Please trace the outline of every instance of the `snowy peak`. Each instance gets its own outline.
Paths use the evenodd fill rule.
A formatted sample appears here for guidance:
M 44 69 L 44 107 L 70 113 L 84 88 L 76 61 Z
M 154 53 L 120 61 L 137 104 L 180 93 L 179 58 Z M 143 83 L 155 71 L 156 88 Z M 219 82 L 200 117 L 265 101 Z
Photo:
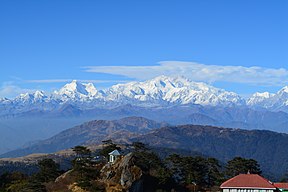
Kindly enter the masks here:
M 55 91 L 53 97 L 66 101 L 70 99 L 74 99 L 72 100 L 78 99 L 82 101 L 86 99 L 92 98 L 97 94 L 97 90 L 92 83 L 82 83 L 76 80 L 73 80 L 72 82 L 65 85 L 58 91 Z
M 161 105 L 166 104 L 191 104 L 212 105 L 214 106 L 219 104 L 227 106 L 228 105 L 236 105 L 245 104 L 245 101 L 236 94 L 234 93 L 225 91 L 208 85 L 204 83 L 199 83 L 191 81 L 183 77 L 173 77 L 162 76 L 143 82 L 133 82 L 125 84 L 120 84 L 113 86 L 109 89 L 104 91 L 107 100 L 119 100 L 123 102 L 132 101 L 139 103 L 150 104 L 157 104 Z
M 204 83 L 194 82 L 184 77 L 178 76 L 174 77 L 160 76 L 153 79 L 142 82 L 132 82 L 124 84 L 118 84 L 104 90 L 98 91 L 97 90 L 92 83 L 82 83 L 75 80 L 63 86 L 62 88 L 48 96 L 47 96 L 41 91 L 37 91 L 34 93 L 30 93 L 22 94 L 13 100 L 14 103 L 36 103 L 40 101 L 44 101 L 49 105 L 49 101 L 53 105 L 68 103 L 73 103 L 79 105 L 79 107 L 89 107 L 91 101 L 92 102 L 100 106 L 119 106 L 125 104 L 145 106 L 159 106 L 176 105 L 189 104 L 210 105 L 214 106 L 219 105 L 227 106 L 234 105 L 245 105 L 245 102 L 238 94 L 213 87 Z
M 281 90 L 280 90 L 276 93 L 279 94 L 279 95 L 282 94 L 288 94 L 288 86 L 283 87 Z
M 94 96 L 97 94 L 97 90 L 93 84 L 92 83 L 88 83 L 83 85 L 87 86 L 86 87 L 85 90 L 87 91 L 89 95 Z
M 253 95 L 256 97 L 266 98 L 266 99 L 271 97 L 275 95 L 276 94 L 268 93 L 270 92 L 266 92 L 260 93 L 258 92 Z
M 253 94 L 247 101 L 247 105 L 253 106 L 256 107 L 261 107 L 266 108 L 270 105 L 272 104 L 268 102 L 267 101 L 271 98 L 276 94 L 268 93 L 270 92 L 265 92 L 261 93 L 257 92 Z
M 86 86 L 85 86 L 79 82 L 75 80 L 72 81 L 72 82 L 65 85 L 60 89 L 58 93 L 62 95 L 66 94 L 67 95 L 71 95 L 77 93 L 83 94 L 84 95 L 88 95 L 88 91 L 86 90 Z
M 247 104 L 250 105 L 258 105 L 262 104 L 263 106 L 263 102 L 264 102 L 268 99 L 274 97 L 272 96 L 276 95 L 268 92 L 265 92 L 261 93 L 257 92 L 251 96 L 247 101 Z
M 37 99 L 41 99 L 46 97 L 44 92 L 42 91 L 37 91 L 39 90 L 35 91 L 35 93 L 33 95 L 34 98 Z
M 0 98 L 0 104 L 7 104 L 11 102 L 12 101 L 7 98 Z
M 33 104 L 33 107 L 43 108 L 43 104 L 47 108 L 56 108 L 61 105 L 67 103 L 73 104 L 80 108 L 91 108 L 96 106 L 103 107 L 115 107 L 128 104 L 134 106 L 141 106 L 145 107 L 156 106 L 164 106 L 195 104 L 206 106 L 218 106 L 222 107 L 231 106 L 248 106 L 252 108 L 266 109 L 276 111 L 288 111 L 288 86 L 284 87 L 275 94 L 272 94 L 267 92 L 254 94 L 246 101 L 237 94 L 233 92 L 229 92 L 212 86 L 205 83 L 198 82 L 194 82 L 182 76 L 160 76 L 149 80 L 140 82 L 135 81 L 123 84 L 119 84 L 115 85 L 110 88 L 98 91 L 92 83 L 84 83 L 74 80 L 48 96 L 41 91 L 36 91 L 33 93 L 29 93 L 21 94 L 13 100 L 0 99 L 1 104 L 17 104 L 20 106 L 24 106 Z M 40 103 L 42 105 L 35 105 Z
M 247 104 L 252 107 L 255 108 L 259 108 L 257 107 L 264 108 L 274 111 L 288 111 L 287 107 L 288 105 L 288 86 L 285 86 L 275 94 L 267 93 L 269 92 L 259 93 L 255 93 L 252 97 L 248 99 Z
M 43 91 L 38 91 L 38 90 L 33 93 L 28 93 L 20 94 L 17 98 L 16 96 L 15 101 L 25 103 L 34 103 L 47 101 L 45 100 L 48 98 Z
M 162 76 L 164 75 L 157 77 L 153 79 L 149 80 L 143 83 L 150 84 L 151 87 L 166 88 L 180 88 L 186 86 L 184 85 L 189 85 L 189 80 L 181 76 L 174 77 Z

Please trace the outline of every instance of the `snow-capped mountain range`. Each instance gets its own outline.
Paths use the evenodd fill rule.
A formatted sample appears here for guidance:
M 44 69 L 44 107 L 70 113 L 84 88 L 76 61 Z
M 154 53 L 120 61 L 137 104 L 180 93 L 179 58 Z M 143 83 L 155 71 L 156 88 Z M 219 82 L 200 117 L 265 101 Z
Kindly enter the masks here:
M 9 106 L 13 106 L 13 110 L 18 110 L 23 111 L 37 108 L 50 110 L 58 107 L 64 104 L 72 104 L 82 108 L 105 107 L 118 106 L 128 104 L 145 107 L 158 106 L 185 105 L 190 104 L 196 104 L 206 106 L 219 106 L 223 107 L 232 106 L 242 106 L 260 109 L 266 109 L 276 111 L 288 111 L 288 85 L 275 94 L 267 93 L 256 93 L 250 98 L 246 100 L 242 98 L 237 94 L 233 92 L 229 92 L 209 85 L 204 83 L 195 82 L 183 77 L 174 77 L 160 76 L 153 79 L 142 82 L 132 82 L 124 84 L 119 84 L 115 85 L 110 88 L 102 90 L 97 90 L 92 83 L 82 83 L 75 80 L 67 84 L 59 90 L 55 91 L 51 94 L 46 94 L 42 91 L 37 91 L 33 93 L 29 93 L 21 94 L 14 99 L 0 99 L 0 107 L 5 110 Z M 9 111 L 11 112 L 11 107 Z
M 276 93 L 274 94 L 266 92 L 262 93 L 256 93 L 252 95 L 252 97 L 247 100 L 247 105 L 254 108 L 263 108 L 275 111 L 288 111 L 288 86 L 286 86 L 284 87 Z
M 25 93 L 21 94 L 14 99 L 0 98 L 0 154 L 21 146 L 26 142 L 46 138 L 66 129 L 89 120 L 102 119 L 114 119 L 132 116 L 139 116 L 155 120 L 161 122 L 166 122 L 172 125 L 185 124 L 210 125 L 224 127 L 248 129 L 263 129 L 281 132 L 288 133 L 288 86 L 274 94 L 268 93 L 256 93 L 250 98 L 246 100 L 240 97 L 238 94 L 220 89 L 204 83 L 194 82 L 183 77 L 173 77 L 161 76 L 153 79 L 142 82 L 131 82 L 124 84 L 119 84 L 103 90 L 97 90 L 92 83 L 83 83 L 75 80 L 65 85 L 60 89 L 55 91 L 51 94 L 47 94 L 42 91 L 36 91 L 32 93 Z
M 133 82 L 125 84 L 120 84 L 113 86 L 109 89 L 102 91 L 102 95 L 105 101 L 115 101 L 123 103 L 127 103 L 134 104 L 132 103 L 145 104 L 159 105 L 180 104 L 191 104 L 210 105 L 214 106 L 221 105 L 227 106 L 228 105 L 242 105 L 245 101 L 241 97 L 236 94 L 232 92 L 228 92 L 208 85 L 204 83 L 199 83 L 191 81 L 183 77 L 174 77 L 160 76 L 148 81 L 142 82 Z

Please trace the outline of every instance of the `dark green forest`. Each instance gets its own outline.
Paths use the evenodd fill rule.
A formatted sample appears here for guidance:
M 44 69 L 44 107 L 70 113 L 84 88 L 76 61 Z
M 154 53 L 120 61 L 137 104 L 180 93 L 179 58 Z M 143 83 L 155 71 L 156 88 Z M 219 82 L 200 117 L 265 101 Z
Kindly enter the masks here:
M 140 178 L 132 183 L 131 189 L 141 181 L 144 191 L 217 191 L 222 182 L 241 173 L 248 173 L 246 172 L 261 174 L 261 169 L 257 161 L 240 157 L 236 157 L 224 163 L 218 162 L 220 161 L 212 157 L 192 156 L 184 156 L 177 154 L 171 154 L 165 158 L 161 158 L 145 144 L 138 142 L 134 142 L 130 147 L 130 152 L 133 157 L 133 167 L 137 167 L 142 173 Z M 88 191 L 105 191 L 105 182 L 99 182 L 101 179 L 101 170 L 107 163 L 108 153 L 115 149 L 121 151 L 121 147 L 111 142 L 107 142 L 101 150 L 95 152 L 84 146 L 75 146 L 73 150 L 75 154 L 74 158 L 71 162 L 71 170 L 61 170 L 59 164 L 51 159 L 42 159 L 36 164 L 34 168 L 25 169 L 16 171 L 10 166 L 11 170 L 7 170 L 7 167 L 0 177 L 0 192 L 19 192 L 70 191 L 67 187 L 69 184 L 74 183 L 79 187 Z M 66 172 L 65 182 L 55 182 L 55 179 Z M 95 156 L 101 157 L 95 161 Z

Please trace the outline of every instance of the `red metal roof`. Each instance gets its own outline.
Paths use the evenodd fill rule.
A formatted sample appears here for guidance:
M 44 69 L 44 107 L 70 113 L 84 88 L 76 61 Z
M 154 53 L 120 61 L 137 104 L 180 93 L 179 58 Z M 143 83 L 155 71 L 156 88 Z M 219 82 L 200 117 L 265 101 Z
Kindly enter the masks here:
M 263 189 L 276 189 L 276 188 L 271 182 L 266 179 L 262 177 L 257 174 L 240 174 L 228 180 L 221 185 L 220 188 L 247 188 L 252 189 L 250 188 Z
M 274 186 L 281 189 L 288 189 L 288 183 L 274 183 Z

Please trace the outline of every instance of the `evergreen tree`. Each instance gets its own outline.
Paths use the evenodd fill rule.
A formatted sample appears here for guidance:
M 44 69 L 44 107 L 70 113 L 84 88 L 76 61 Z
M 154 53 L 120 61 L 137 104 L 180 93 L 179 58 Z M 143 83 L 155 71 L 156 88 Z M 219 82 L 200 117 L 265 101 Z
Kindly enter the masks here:
M 223 173 L 221 173 L 221 167 L 218 160 L 214 158 L 209 158 L 206 160 L 208 168 L 207 171 L 207 183 L 208 187 L 218 186 L 223 182 L 224 178 Z
M 23 187 L 25 188 L 23 188 L 18 192 L 45 192 L 47 191 L 45 186 L 38 180 L 37 180 L 31 178 L 28 183 Z
M 0 191 L 5 191 L 10 188 L 17 185 L 22 187 L 18 187 L 17 189 L 21 189 L 24 188 L 25 185 L 26 187 L 28 176 L 20 172 L 14 172 L 10 173 L 6 172 L 0 176 Z M 12 192 L 20 191 L 20 190 L 7 190 Z
M 93 161 L 92 160 L 91 155 L 91 151 L 87 147 L 81 146 L 77 146 L 73 148 L 73 150 L 76 154 L 76 158 L 72 161 L 73 168 L 73 172 L 75 173 L 77 179 L 77 185 L 82 188 L 85 189 L 89 190 L 92 186 L 92 181 L 96 179 L 99 175 L 100 174 L 100 170 L 95 165 L 97 164 Z
M 198 156 L 194 157 L 191 156 L 185 157 L 175 154 L 169 156 L 166 160 L 167 163 L 167 167 L 172 171 L 173 175 L 173 177 L 177 183 L 180 183 L 184 185 L 191 185 L 189 184 L 197 185 L 199 189 L 199 187 L 211 187 L 217 185 L 219 185 L 223 178 L 223 176 L 220 169 L 221 168 L 217 159 L 211 158 L 206 158 Z
M 44 159 L 38 162 L 39 169 L 39 172 L 34 176 L 36 180 L 37 180 L 42 183 L 45 182 L 53 181 L 60 175 L 59 164 L 58 164 L 54 161 L 51 159 Z
M 148 150 L 148 148 L 144 143 L 140 142 L 133 142 L 132 145 L 134 149 L 135 152 L 146 151 Z
M 256 160 L 252 159 L 247 159 L 240 157 L 236 157 L 231 160 L 227 162 L 226 169 L 226 175 L 228 178 L 233 177 L 237 175 L 242 173 L 243 174 L 248 173 L 248 172 L 252 174 L 261 174 L 262 172 L 260 168 L 260 166 Z
M 288 182 L 288 173 L 287 172 L 281 177 L 280 182 Z
M 91 157 L 91 150 L 84 146 L 74 146 L 76 147 L 72 148 L 75 153 L 76 153 L 76 157 L 80 158 Z
M 160 191 L 162 190 L 165 191 L 171 191 L 172 187 L 176 184 L 173 182 L 172 175 L 171 171 L 167 168 L 161 158 L 154 152 L 147 147 L 144 143 L 138 142 L 134 142 L 132 145 L 134 150 L 133 151 L 134 161 L 135 165 L 139 167 L 143 172 L 143 176 L 142 178 L 144 182 L 145 187 L 145 190 L 150 191 L 156 191 L 157 188 L 159 192 Z

